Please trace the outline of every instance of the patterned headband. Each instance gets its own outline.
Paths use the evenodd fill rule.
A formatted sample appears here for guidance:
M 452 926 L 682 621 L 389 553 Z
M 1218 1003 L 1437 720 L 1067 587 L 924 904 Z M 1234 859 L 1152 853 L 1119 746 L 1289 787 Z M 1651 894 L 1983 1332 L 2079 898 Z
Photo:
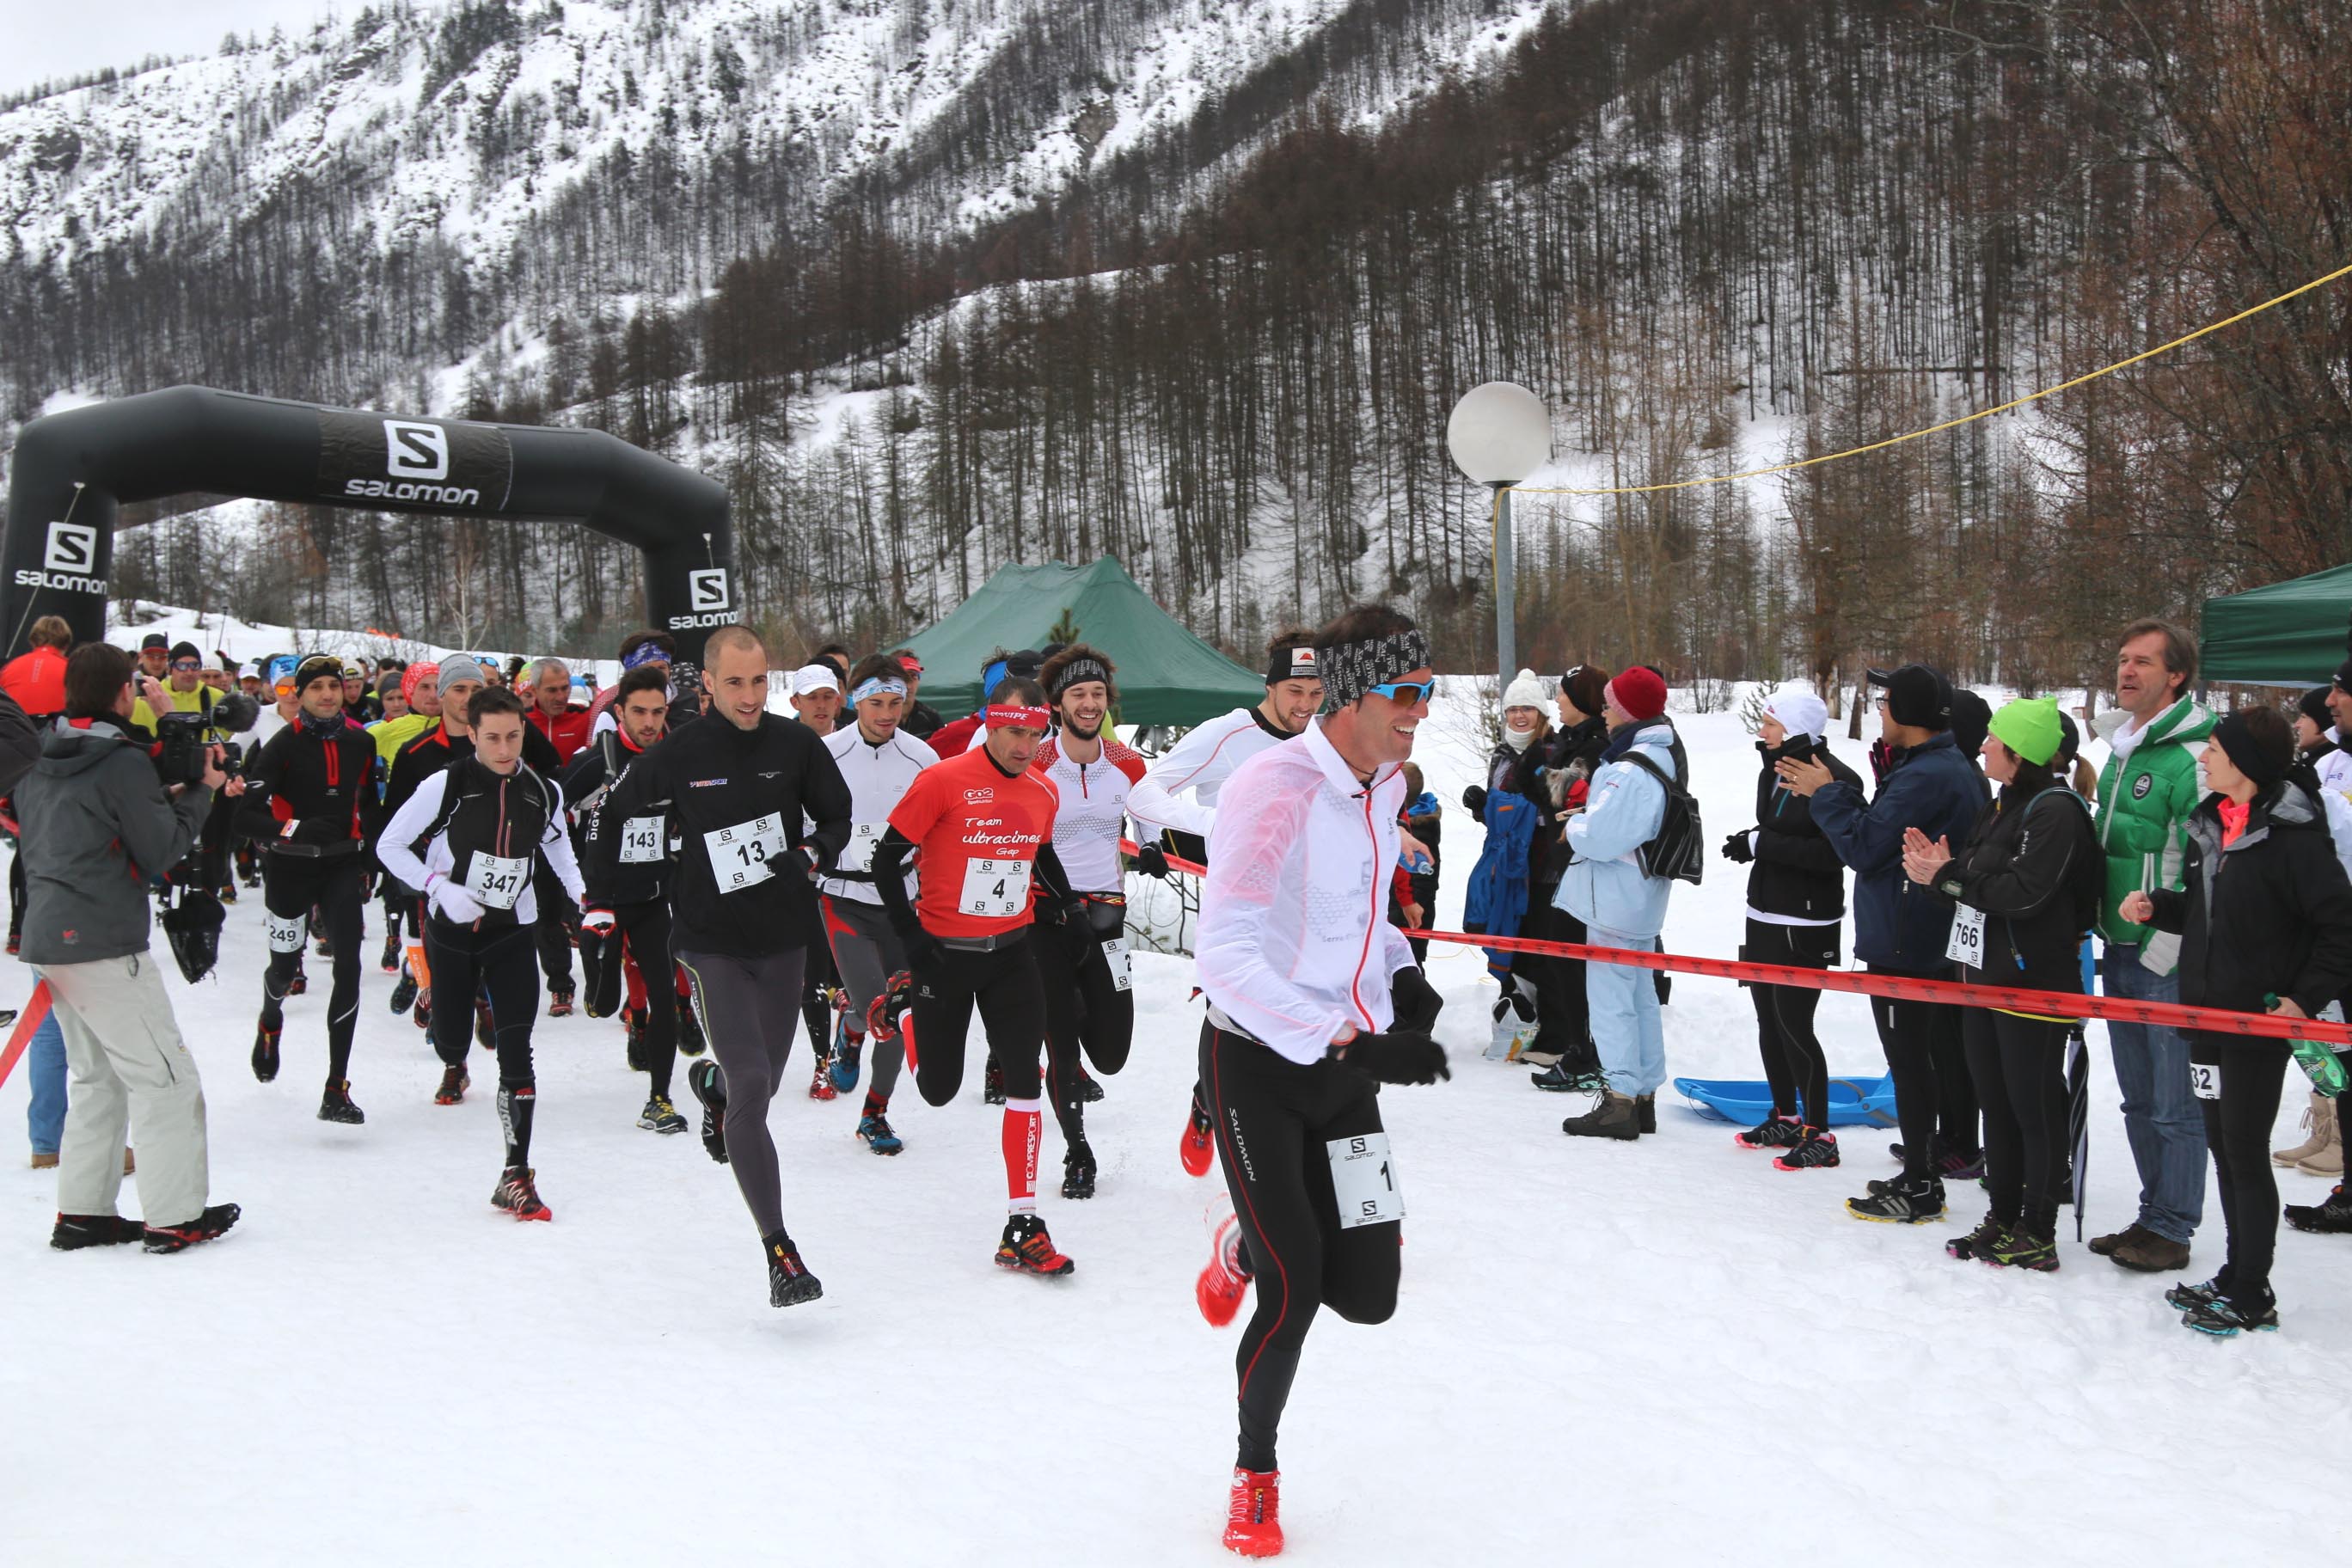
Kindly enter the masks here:
M 1393 681 L 1411 670 L 1432 665 L 1427 639 L 1417 628 L 1390 635 L 1316 650 L 1325 688 L 1327 713 L 1349 706 L 1363 698 L 1372 687 Z
M 1053 696 L 1057 699 L 1072 686 L 1087 681 L 1099 681 L 1108 686 L 1111 679 L 1110 672 L 1100 661 L 1082 658 L 1073 660 L 1057 672 Z
M 849 700 L 854 706 L 874 696 L 894 694 L 903 697 L 907 690 L 905 683 L 895 679 L 877 676 L 869 678 L 856 686 L 850 694 Z

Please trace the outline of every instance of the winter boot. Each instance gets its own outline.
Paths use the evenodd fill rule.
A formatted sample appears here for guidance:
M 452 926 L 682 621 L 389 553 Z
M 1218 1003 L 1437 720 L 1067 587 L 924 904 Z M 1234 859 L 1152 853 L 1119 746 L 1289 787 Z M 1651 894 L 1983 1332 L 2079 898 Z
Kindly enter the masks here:
M 1180 1145 L 1180 1158 L 1182 1167 L 1188 1175 L 1198 1178 L 1207 1174 L 1214 1160 L 1213 1128 L 1206 1110 L 1196 1097 L 1192 1103 L 1186 1131 Z
M 1634 1099 L 1609 1089 L 1603 1089 L 1592 1109 L 1583 1115 L 1566 1119 L 1562 1124 L 1562 1131 L 1570 1136 L 1610 1138 L 1625 1141 L 1636 1140 L 1642 1131 Z
M 222 1236 L 236 1223 L 241 1212 L 239 1205 L 232 1204 L 208 1205 L 195 1219 L 180 1226 L 165 1227 L 146 1226 L 144 1233 L 144 1251 L 152 1254 L 175 1253 Z
M 1735 1134 L 1735 1145 L 1744 1149 L 1761 1151 L 1792 1147 L 1802 1141 L 1806 1130 L 1798 1117 L 1784 1117 L 1775 1114 L 1755 1127 Z
M 1230 1552 L 1246 1557 L 1269 1557 L 1280 1554 L 1284 1542 L 1278 1518 L 1279 1472 L 1255 1472 L 1237 1468 L 1234 1472 L 1227 1521 L 1222 1542 Z
M 435 1095 L 435 1104 L 439 1105 L 454 1105 L 459 1103 L 470 1083 L 469 1076 L 463 1065 L 446 1065 L 445 1068 L 441 1083 Z
M 2347 1194 L 2345 1184 L 2339 1183 L 2321 1204 L 2310 1205 L 2288 1205 L 2283 1207 L 2283 1217 L 2297 1230 L 2309 1233 L 2336 1234 L 2352 1233 L 2352 1194 Z
M 704 1110 L 700 1136 L 708 1153 L 717 1163 L 724 1164 L 730 1161 L 725 1143 L 723 1120 L 726 1103 L 722 1075 L 716 1063 L 709 1060 L 698 1060 L 691 1065 L 687 1075 L 689 1089 Z
M 1241 1229 L 1229 1195 L 1221 1194 L 1204 1214 L 1213 1250 L 1196 1282 L 1196 1302 L 1204 1319 L 1213 1328 L 1224 1328 L 1234 1320 L 1253 1276 L 1244 1256 Z
M 364 1124 L 364 1112 L 350 1099 L 348 1080 L 327 1083 L 317 1118 L 321 1121 L 350 1125 Z
M 147 1230 L 142 1222 L 112 1215 L 68 1215 L 59 1213 L 55 1223 L 49 1245 L 58 1250 L 73 1250 L 94 1247 L 124 1245 L 143 1240 Z
M 1074 1261 L 1055 1249 L 1042 1220 L 1033 1212 L 1010 1215 L 993 1258 L 999 1267 L 1017 1272 L 1027 1272 L 1048 1278 L 1068 1277 L 1075 1269 Z
M 807 1269 L 787 1232 L 781 1231 L 763 1238 L 762 1246 L 767 1263 L 772 1307 L 782 1308 L 803 1303 L 823 1297 L 822 1282 Z
M 1837 1167 L 1841 1163 L 1839 1145 L 1835 1134 L 1806 1129 L 1804 1136 L 1795 1144 L 1775 1158 L 1773 1163 L 1776 1169 L 1787 1171 Z
M 642 1111 L 637 1124 L 640 1128 L 666 1135 L 684 1132 L 688 1127 L 687 1120 L 676 1109 L 670 1099 L 666 1095 L 656 1093 L 649 1096 Z
M 535 1170 L 522 1167 L 507 1167 L 490 1199 L 495 1206 L 510 1212 L 518 1221 L 552 1221 L 552 1212 L 541 1200 L 535 1188 Z
M 1940 1219 L 1947 1210 L 1942 1182 L 1932 1177 L 1916 1182 L 1898 1180 L 1866 1197 L 1849 1200 L 1846 1206 L 1850 1215 L 1854 1218 L 1884 1223 L 1917 1224 Z
M 2305 1173 L 2326 1177 L 2332 1180 L 2341 1179 L 2345 1173 L 2345 1163 L 2340 1133 L 2340 1113 L 2336 1100 L 2325 1100 L 2321 1109 L 2315 1112 L 2315 1132 L 2324 1131 L 2326 1136 L 2326 1145 L 2297 1163 L 2295 1168 Z
M 2309 1097 L 2309 1103 L 2300 1121 L 2300 1126 L 2310 1134 L 2303 1144 L 2273 1152 L 2272 1158 L 2274 1163 L 2284 1168 L 2294 1168 L 2304 1161 L 2324 1153 L 2337 1138 L 2335 1101 L 2314 1091 Z
M 2137 1236 L 2123 1240 L 2108 1253 L 2111 1262 L 2137 1272 L 2161 1272 L 2185 1269 L 2189 1265 L 2191 1253 L 2188 1244 L 2174 1241 L 2142 1226 Z
M 1097 1165 L 1089 1145 L 1082 1139 L 1072 1142 L 1065 1156 L 1065 1176 L 1061 1190 L 1064 1199 L 1090 1199 L 1095 1194 Z

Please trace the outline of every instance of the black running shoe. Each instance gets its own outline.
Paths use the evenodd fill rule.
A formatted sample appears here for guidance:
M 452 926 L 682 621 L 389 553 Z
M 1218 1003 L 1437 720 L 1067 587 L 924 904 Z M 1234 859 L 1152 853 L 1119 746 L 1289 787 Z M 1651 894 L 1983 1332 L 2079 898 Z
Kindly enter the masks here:
M 290 981 L 287 994 L 289 996 L 299 996 L 307 994 L 307 975 L 299 967 Z
M 1948 1256 L 1961 1260 L 1980 1259 L 1990 1262 L 1998 1262 L 1991 1255 L 1992 1250 L 2003 1238 L 2007 1230 L 2007 1224 L 1989 1213 L 1971 1232 L 1948 1238 L 1945 1248 Z
M 417 990 L 411 1013 L 412 1022 L 421 1030 L 428 1029 L 432 1013 L 432 994 L 429 986 Z
M 1531 1075 L 1531 1081 L 1535 1087 L 1548 1091 L 1597 1093 L 1606 1085 L 1605 1074 L 1596 1069 L 1583 1069 L 1571 1067 L 1570 1058 L 1564 1058 Z
M 194 1219 L 183 1225 L 165 1227 L 147 1226 L 144 1232 L 144 1251 L 152 1254 L 176 1253 L 190 1247 L 219 1237 L 234 1226 L 241 1213 L 239 1206 L 231 1203 L 208 1206 Z
M 396 1016 L 406 1013 L 418 999 L 419 989 L 414 977 L 403 973 L 389 998 L 390 1011 Z
M 1808 1136 L 1773 1159 L 1775 1169 L 1793 1171 L 1838 1167 L 1842 1161 L 1837 1139 L 1833 1133 L 1809 1131 Z
M 352 1125 L 364 1124 L 364 1113 L 350 1098 L 348 1081 L 328 1083 L 318 1115 L 320 1121 Z
M 460 1102 L 471 1080 L 463 1065 L 446 1066 L 441 1083 L 434 1097 L 436 1105 L 453 1105 Z
M 706 1150 L 714 1161 L 722 1164 L 730 1163 L 724 1135 L 724 1115 L 726 1101 L 722 1073 L 714 1061 L 698 1060 L 690 1066 L 687 1074 L 688 1088 L 704 1110 L 700 1135 Z
M 642 1008 L 625 1010 L 625 1061 L 631 1071 L 645 1071 L 649 1070 L 643 1056 L 643 1037 L 646 1020 L 646 1010 Z
M 251 1067 L 257 1082 L 268 1083 L 273 1081 L 280 1064 L 279 1042 L 280 1029 L 264 1023 L 258 1026 L 250 1058 Z
M 2243 1331 L 2275 1331 L 2281 1324 L 2274 1302 L 2242 1304 L 2222 1296 L 2184 1310 L 2181 1320 L 2182 1325 L 2213 1337 L 2233 1337 Z
M 1065 1199 L 1088 1199 L 1095 1195 L 1097 1164 L 1089 1146 L 1082 1140 L 1072 1144 L 1065 1155 L 1065 1178 L 1060 1191 Z
M 1081 1103 L 1097 1103 L 1104 1099 L 1104 1091 L 1100 1084 L 1096 1080 L 1082 1067 L 1077 1069 L 1076 1091 Z
M 1929 1178 L 1916 1184 L 1901 1181 L 1887 1184 L 1885 1188 L 1862 1198 L 1849 1200 L 1846 1206 L 1852 1217 L 1881 1223 L 1920 1224 L 1941 1218 L 1946 1211 L 1944 1189 L 1940 1182 Z
M 94 1247 L 123 1245 L 142 1241 L 147 1231 L 142 1222 L 112 1215 L 69 1215 L 58 1214 L 48 1245 L 58 1250 L 74 1250 Z
M 487 1050 L 495 1050 L 495 1031 L 489 1005 L 486 999 L 478 999 L 475 1007 L 475 1042 L 478 1047 Z
M 380 957 L 380 969 L 386 973 L 396 973 L 401 967 L 401 946 L 398 931 L 394 930 L 387 934 Z
M 511 1213 L 518 1221 L 551 1221 L 552 1214 L 535 1190 L 535 1170 L 520 1167 L 507 1167 L 491 1197 L 492 1205 Z
M 2181 1284 L 2169 1289 L 2165 1294 L 2166 1302 L 2175 1309 L 2186 1311 L 2207 1306 L 2226 1297 L 2226 1286 L 2218 1276 L 2200 1284 Z
M 2333 1234 L 2352 1233 L 2352 1194 L 2347 1194 L 2345 1184 L 2337 1184 L 2327 1198 L 2318 1205 L 2287 1205 L 2283 1207 L 2283 1217 L 2297 1230 L 2310 1233 Z
M 574 993 L 570 990 L 554 990 L 551 992 L 547 1016 L 551 1018 L 565 1017 L 572 1015 L 574 1008 Z
M 707 1048 L 707 1039 L 700 1021 L 694 1008 L 682 997 L 678 1012 L 677 1051 L 688 1058 L 700 1058 Z
M 1773 1115 L 1756 1126 L 1735 1134 L 1734 1142 L 1738 1147 L 1749 1150 L 1765 1150 L 1793 1147 L 1803 1141 L 1806 1130 L 1800 1118 Z
M 666 1094 L 650 1095 L 636 1124 L 641 1128 L 664 1134 L 681 1133 L 688 1130 L 688 1123 Z
M 983 1082 L 983 1100 L 985 1104 L 1001 1105 L 1005 1104 L 1006 1098 L 1001 1068 L 992 1058 L 985 1069 Z
M 771 1292 L 771 1306 L 780 1308 L 801 1304 L 823 1297 L 822 1282 L 807 1268 L 787 1234 L 780 1232 L 763 1240 Z

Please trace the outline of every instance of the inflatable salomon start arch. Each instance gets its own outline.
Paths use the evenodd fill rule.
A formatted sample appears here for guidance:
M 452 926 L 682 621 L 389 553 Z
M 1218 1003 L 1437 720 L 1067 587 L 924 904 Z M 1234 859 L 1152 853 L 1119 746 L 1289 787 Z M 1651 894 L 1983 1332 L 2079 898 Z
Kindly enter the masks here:
M 733 593 L 731 530 L 720 485 L 600 431 L 388 416 L 183 386 L 55 414 L 24 425 L 14 447 L 4 535 L 0 533 L 0 614 L 7 629 L 6 658 L 25 650 L 27 627 L 42 614 L 65 616 L 78 642 L 103 637 L 114 528 L 120 505 L 187 493 L 436 514 L 578 523 L 643 552 L 647 623 L 675 636 L 681 663 L 698 668 L 709 630 L 740 618 Z

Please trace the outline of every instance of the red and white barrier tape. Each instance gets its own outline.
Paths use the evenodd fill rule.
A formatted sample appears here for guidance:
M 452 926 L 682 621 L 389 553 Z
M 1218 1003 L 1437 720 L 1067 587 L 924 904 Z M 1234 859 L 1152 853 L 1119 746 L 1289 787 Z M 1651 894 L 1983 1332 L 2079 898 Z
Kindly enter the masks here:
M 2041 1016 L 2130 1023 L 2281 1040 L 2309 1040 L 2352 1048 L 2352 1025 L 2108 996 L 1912 978 L 1867 973 L 1784 966 L 1688 955 L 1414 928 L 1407 933 L 1417 939 L 1741 981 L 1916 1001 L 1976 1005 Z M 1205 875 L 1206 867 L 1170 855 L 1170 868 L 1196 876 Z M 1122 841 L 1123 850 L 1137 853 L 1134 843 Z

